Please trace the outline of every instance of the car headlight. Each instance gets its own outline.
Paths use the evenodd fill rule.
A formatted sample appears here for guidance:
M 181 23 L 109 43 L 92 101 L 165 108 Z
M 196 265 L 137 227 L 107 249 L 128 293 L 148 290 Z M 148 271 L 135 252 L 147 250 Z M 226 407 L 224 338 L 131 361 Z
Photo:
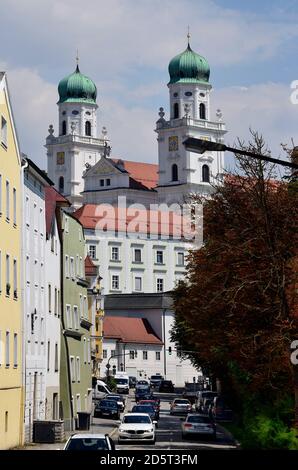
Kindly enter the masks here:
M 150 433 L 154 431 L 152 427 L 151 429 L 150 429 L 146 431 L 144 431 Z
M 120 427 L 119 430 L 119 432 L 124 432 L 124 429 Z

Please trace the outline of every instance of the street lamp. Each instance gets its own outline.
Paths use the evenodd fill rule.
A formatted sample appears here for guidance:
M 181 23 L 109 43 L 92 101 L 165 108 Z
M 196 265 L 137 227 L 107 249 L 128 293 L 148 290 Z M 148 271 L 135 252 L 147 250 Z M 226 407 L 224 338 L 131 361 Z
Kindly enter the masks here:
M 286 161 L 255 153 L 240 149 L 229 147 L 222 143 L 213 142 L 208 140 L 199 139 L 188 137 L 183 143 L 186 148 L 186 150 L 201 154 L 205 153 L 207 151 L 216 151 L 221 152 L 230 151 L 230 152 L 250 157 L 260 160 L 266 161 L 295 169 L 298 170 L 298 164 L 293 162 Z

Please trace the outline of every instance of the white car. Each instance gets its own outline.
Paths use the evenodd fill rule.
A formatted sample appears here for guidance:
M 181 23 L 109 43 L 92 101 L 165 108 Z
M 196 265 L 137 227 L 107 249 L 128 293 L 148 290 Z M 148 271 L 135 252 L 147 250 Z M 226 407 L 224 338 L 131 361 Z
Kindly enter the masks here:
M 149 415 L 145 413 L 126 413 L 123 417 L 119 427 L 118 434 L 118 443 L 121 443 L 131 441 L 138 441 L 142 440 L 154 444 L 156 439 L 155 434 L 156 421 L 152 421 Z
M 113 441 L 108 434 L 88 434 L 90 433 L 82 434 L 77 433 L 71 436 L 67 441 L 65 445 L 64 450 L 68 450 L 91 451 L 110 451 L 115 450 L 115 446 Z

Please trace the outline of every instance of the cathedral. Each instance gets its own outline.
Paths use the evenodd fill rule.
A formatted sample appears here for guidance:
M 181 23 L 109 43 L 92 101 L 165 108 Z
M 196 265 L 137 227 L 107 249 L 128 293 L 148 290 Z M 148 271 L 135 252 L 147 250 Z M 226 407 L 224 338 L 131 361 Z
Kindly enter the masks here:
M 58 87 L 59 99 L 58 103 L 59 127 L 56 137 L 52 125 L 49 126 L 49 134 L 46 139 L 48 174 L 55 184 L 56 189 L 70 201 L 74 210 L 86 204 L 99 204 L 106 203 L 117 206 L 119 196 L 126 196 L 127 205 L 138 202 L 149 208 L 151 204 L 182 204 L 190 194 L 209 195 L 213 182 L 223 174 L 223 154 L 219 152 L 209 152 L 199 155 L 185 149 L 183 142 L 189 137 L 211 140 L 215 142 L 222 142 L 226 131 L 220 110 L 216 114 L 216 120 L 212 121 L 210 97 L 212 86 L 209 80 L 210 68 L 206 59 L 192 50 L 188 41 L 187 48 L 169 62 L 169 112 L 167 116 L 163 107 L 159 108 L 159 115 L 155 129 L 158 145 L 158 165 L 113 158 L 106 128 L 102 126 L 99 133 L 97 118 L 97 89 L 95 83 L 81 72 L 78 64 L 74 72 L 61 80 Z

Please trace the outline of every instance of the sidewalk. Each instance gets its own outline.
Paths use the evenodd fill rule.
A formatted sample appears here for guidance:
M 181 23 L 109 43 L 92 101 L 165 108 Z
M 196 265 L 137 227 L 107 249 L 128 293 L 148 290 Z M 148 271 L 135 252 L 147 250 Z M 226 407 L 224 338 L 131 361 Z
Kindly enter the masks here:
M 49 443 L 41 444 L 43 443 L 34 443 L 26 444 L 25 446 L 14 449 L 17 450 L 63 450 L 65 443 L 70 436 L 77 433 L 82 434 L 108 434 L 112 437 L 118 427 L 113 423 L 109 422 L 109 420 L 100 420 L 103 421 L 99 423 L 99 420 L 93 418 L 90 426 L 90 430 L 80 430 L 65 432 L 66 437 L 65 442 Z M 98 421 L 96 424 L 94 421 Z

